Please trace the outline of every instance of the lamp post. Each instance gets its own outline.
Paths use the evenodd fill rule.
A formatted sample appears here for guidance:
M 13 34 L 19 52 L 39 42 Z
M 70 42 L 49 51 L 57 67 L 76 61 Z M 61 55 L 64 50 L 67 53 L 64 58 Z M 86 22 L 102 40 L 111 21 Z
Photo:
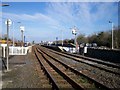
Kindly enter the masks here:
M 14 21 L 13 23 L 13 47 L 14 45 Z
M 9 28 L 12 23 L 13 22 L 9 19 L 8 18 L 6 22 L 5 20 L 5 24 L 7 25 L 7 72 L 9 69 L 8 63 L 9 55 L 9 41 L 8 43 L 9 35 Z
M 24 26 L 20 26 L 20 30 L 22 34 L 21 37 L 22 35 L 22 48 L 23 46 L 24 40 L 23 42 L 24 38 L 24 34 L 23 36 L 24 28 Z
M 63 46 L 63 30 L 61 30 L 61 35 L 62 33 L 61 37 L 62 35 L 62 48 Z
M 114 26 L 113 22 L 110 21 L 108 22 L 112 24 L 112 49 L 114 49 L 114 45 L 113 34 L 113 24 Z

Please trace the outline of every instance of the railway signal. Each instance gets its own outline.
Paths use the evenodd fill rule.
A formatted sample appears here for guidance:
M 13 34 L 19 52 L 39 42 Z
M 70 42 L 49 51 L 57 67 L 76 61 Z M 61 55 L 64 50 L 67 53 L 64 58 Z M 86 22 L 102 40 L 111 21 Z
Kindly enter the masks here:
M 76 38 L 77 33 L 77 29 L 74 25 L 74 28 L 72 28 L 72 34 L 75 35 L 74 41 L 75 47 L 75 53 L 77 50 L 76 51 L 77 47 L 76 43 L 77 45 Z
M 23 37 L 24 39 L 23 31 L 24 33 L 24 26 L 20 26 L 20 30 L 22 34 L 21 37 L 22 35 L 22 46 L 23 48 L 24 41 Z

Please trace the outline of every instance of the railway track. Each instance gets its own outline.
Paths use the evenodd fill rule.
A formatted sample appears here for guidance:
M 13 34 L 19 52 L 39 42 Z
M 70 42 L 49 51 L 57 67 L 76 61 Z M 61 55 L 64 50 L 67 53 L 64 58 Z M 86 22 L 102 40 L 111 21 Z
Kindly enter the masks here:
M 53 89 L 57 89 L 66 87 L 70 87 L 72 86 L 68 84 L 56 71 L 44 60 L 44 57 L 41 53 L 41 56 L 39 52 L 38 54 L 36 50 L 35 53 L 41 65 L 43 70 L 49 79 L 50 82 L 53 88 Z M 59 82 L 63 82 L 62 83 L 58 85 Z M 57 78 L 58 78 L 58 79 L 57 80 Z M 64 86 L 64 84 L 65 84 L 65 85 Z
M 64 52 L 60 53 L 62 52 L 53 51 L 55 50 L 48 49 L 49 51 L 62 56 L 73 59 L 78 62 L 84 63 L 94 67 L 98 68 L 102 70 L 104 70 L 111 73 L 118 75 L 120 75 L 120 66 L 116 64 L 109 62 L 107 62 L 97 59 L 90 58 L 79 55 L 72 54 Z
M 42 48 L 42 51 L 41 48 L 37 48 L 35 51 L 36 56 L 38 59 L 43 69 L 44 70 L 46 70 L 43 72 L 46 72 L 49 79 L 52 84 L 53 87 L 55 87 L 54 89 L 68 88 L 73 89 L 89 89 L 87 88 L 91 89 L 90 88 L 98 89 L 102 90 L 100 89 L 109 89 L 111 88 L 107 87 L 104 85 L 94 80 L 89 77 L 82 74 L 78 71 L 70 66 L 59 60 L 58 60 L 55 58 L 49 55 L 48 56 L 48 52 L 47 54 L 45 50 L 45 53 Z
M 95 81 L 96 81 L 104 85 L 105 85 L 110 88 L 119 88 L 120 83 L 119 79 L 120 77 L 117 73 L 117 76 L 116 73 L 109 71 L 111 70 L 101 69 L 102 68 L 98 69 L 100 68 L 95 66 L 94 68 L 94 64 L 92 65 L 86 64 L 90 62 L 84 63 L 78 62 L 76 59 L 75 61 L 76 57 L 73 58 L 74 57 L 67 55 L 70 56 L 68 57 L 63 57 L 63 56 L 59 54 L 58 56 L 56 53 L 56 51 L 53 51 L 48 49 L 46 50 L 45 48 L 41 47 L 41 51 L 43 51 L 43 52 L 48 54 L 49 56 L 53 57 L 58 60 L 58 59 L 62 61 L 63 61 L 69 65 L 73 68 L 75 69 L 82 74 L 86 76 L 88 76 Z M 72 57 L 71 61 L 70 58 L 69 57 Z M 66 59 L 68 60 L 65 60 Z

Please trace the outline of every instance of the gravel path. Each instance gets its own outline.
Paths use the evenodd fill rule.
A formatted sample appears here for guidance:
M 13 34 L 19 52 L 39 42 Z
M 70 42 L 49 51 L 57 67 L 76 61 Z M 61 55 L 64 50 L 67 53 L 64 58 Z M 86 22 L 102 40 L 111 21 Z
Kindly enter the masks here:
M 3 71 L 3 77 L 2 75 L 3 84 L 2 88 L 51 88 L 51 84 L 50 86 L 49 82 L 45 76 L 40 68 L 40 66 L 36 59 L 34 54 L 30 53 L 32 54 L 29 54 L 25 56 L 15 56 L 10 59 L 9 62 L 10 68 L 9 66 L 10 70 L 10 71 L 7 72 Z

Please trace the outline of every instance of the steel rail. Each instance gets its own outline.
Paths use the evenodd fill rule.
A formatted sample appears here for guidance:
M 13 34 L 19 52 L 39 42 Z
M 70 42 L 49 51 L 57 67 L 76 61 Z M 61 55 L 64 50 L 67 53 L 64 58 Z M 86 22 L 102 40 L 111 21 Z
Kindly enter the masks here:
M 92 58 L 80 55 L 68 53 L 68 52 L 59 52 L 60 53 L 64 54 L 62 53 L 72 56 L 79 58 L 81 58 L 87 60 L 96 62 L 102 64 L 106 65 L 111 67 L 118 68 L 120 69 L 120 65 L 115 64 L 115 63 L 103 61 L 104 60 L 96 59 Z M 54 51 L 56 50 L 48 49 L 51 50 L 54 52 L 58 53 L 58 51 Z M 42 46 L 45 48 L 48 48 L 44 46 Z
M 58 59 L 54 57 L 46 52 L 44 51 L 46 50 L 41 50 L 39 47 L 38 51 L 41 51 L 47 55 L 51 58 L 55 60 L 63 65 L 67 68 L 68 68 L 72 71 L 79 75 L 81 75 L 90 80 L 96 84 L 96 86 L 100 86 L 102 88 L 109 90 L 110 88 L 97 81 L 93 78 L 89 77 L 86 75 L 80 72 L 76 69 L 75 69 L 72 67 L 64 63 Z
M 76 59 L 75 55 L 73 58 L 72 55 L 68 53 L 64 53 L 64 54 L 60 52 L 59 52 L 49 49 L 50 51 L 55 53 L 59 55 L 61 55 L 68 58 L 72 59 L 79 62 L 87 64 L 94 67 L 98 68 L 102 70 L 106 70 L 104 71 L 108 72 L 120 75 L 120 72 L 117 72 L 116 70 L 116 72 L 105 68 L 103 67 L 98 66 L 90 63 L 88 63 L 84 61 L 79 60 L 77 59 L 78 57 Z M 117 68 L 120 68 L 118 66 L 112 65 L 113 66 Z M 95 61 L 93 62 L 95 62 L 99 64 L 99 62 Z M 88 60 L 90 59 L 85 59 Z M 103 64 L 104 64 L 104 63 L 100 63 Z M 83 57 L 82 59 L 84 59 Z M 110 66 L 109 64 L 108 66 Z M 80 58 L 80 57 L 79 56 L 79 58 Z M 86 58 L 86 57 L 85 56 L 85 58 Z M 92 61 L 92 60 L 91 59 L 91 61 Z M 105 64 L 105 65 L 106 65 L 107 64 Z
M 38 54 L 36 50 L 34 51 L 37 58 L 39 62 L 42 67 L 41 67 L 44 71 L 46 75 L 47 73 L 47 76 L 52 84 L 53 89 L 58 90 L 59 90 L 59 88 L 56 82 L 56 81 L 52 76 L 45 66 L 43 62 L 41 62 Z
M 41 51 L 42 50 L 37 49 L 39 53 L 41 53 L 42 54 L 44 59 L 49 63 L 51 67 L 53 67 L 56 72 L 58 72 L 62 77 L 63 75 L 63 78 L 69 82 L 72 86 L 75 90 L 76 89 L 84 90 L 84 89 L 80 84 L 76 82 L 68 76 L 63 72 L 56 66 L 54 65 L 46 58 L 45 57 Z M 45 54 L 45 53 L 44 52 L 44 54 Z

